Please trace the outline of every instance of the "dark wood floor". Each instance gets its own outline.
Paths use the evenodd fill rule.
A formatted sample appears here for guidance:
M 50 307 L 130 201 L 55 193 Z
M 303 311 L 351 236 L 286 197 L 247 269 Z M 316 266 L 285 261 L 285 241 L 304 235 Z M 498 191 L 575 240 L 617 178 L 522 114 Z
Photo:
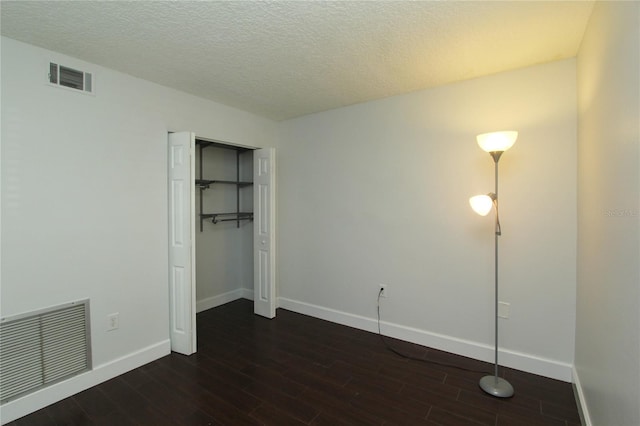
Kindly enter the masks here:
M 198 353 L 189 357 L 172 354 L 16 421 L 11 426 L 38 425 L 387 425 L 576 425 L 580 423 L 571 384 L 508 369 L 501 370 L 515 388 L 515 396 L 507 400 L 497 399 L 483 393 L 477 385 L 482 373 L 455 369 L 402 358 L 387 350 L 377 335 L 279 309 L 276 320 L 269 320 L 252 315 L 252 302 L 239 300 L 198 315 Z M 392 346 L 416 357 L 459 365 L 468 369 L 491 371 L 491 365 L 401 341 L 387 339 Z

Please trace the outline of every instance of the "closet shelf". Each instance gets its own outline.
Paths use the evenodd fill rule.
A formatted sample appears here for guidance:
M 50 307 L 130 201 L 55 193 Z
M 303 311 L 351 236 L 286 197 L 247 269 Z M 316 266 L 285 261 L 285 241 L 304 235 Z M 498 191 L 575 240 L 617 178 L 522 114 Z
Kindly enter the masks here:
M 252 151 L 254 149 L 245 147 L 232 145 L 227 144 L 227 143 L 211 141 L 207 141 L 200 139 L 195 140 L 196 145 L 200 146 L 201 148 L 214 147 L 232 150 L 242 152 Z
M 232 181 L 222 180 L 214 180 L 196 179 L 195 184 L 201 189 L 207 189 L 213 184 L 225 184 L 236 185 L 239 187 L 244 187 L 253 185 L 253 182 Z
M 220 222 L 248 220 L 253 221 L 253 212 L 231 212 L 229 213 L 218 213 L 200 214 L 201 220 L 211 219 L 213 224 L 216 224 Z

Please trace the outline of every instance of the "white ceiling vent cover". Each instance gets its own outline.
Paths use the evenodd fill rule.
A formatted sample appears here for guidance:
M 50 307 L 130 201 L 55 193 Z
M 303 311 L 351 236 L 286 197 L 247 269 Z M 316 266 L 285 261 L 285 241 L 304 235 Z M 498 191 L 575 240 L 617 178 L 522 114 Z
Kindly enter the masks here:
M 89 300 L 83 300 L 42 310 L 0 319 L 0 403 L 4 403 L 41 388 L 91 369 L 89 322 Z
M 75 69 L 54 63 L 50 61 L 49 68 L 49 83 L 58 86 L 66 87 L 88 93 L 93 93 L 93 79 L 91 73 Z

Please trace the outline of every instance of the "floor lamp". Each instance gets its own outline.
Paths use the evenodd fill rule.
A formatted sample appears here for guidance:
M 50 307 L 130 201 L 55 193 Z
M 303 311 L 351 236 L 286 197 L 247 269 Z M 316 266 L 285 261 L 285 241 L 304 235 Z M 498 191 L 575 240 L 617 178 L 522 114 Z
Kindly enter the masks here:
M 498 377 L 498 258 L 498 243 L 501 232 L 501 228 L 498 211 L 498 163 L 502 154 L 514 144 L 518 134 L 516 131 L 502 131 L 496 132 L 481 134 L 476 137 L 479 145 L 482 149 L 490 154 L 494 161 L 495 167 L 495 191 L 486 195 L 478 195 L 470 198 L 470 204 L 474 211 L 482 216 L 486 216 L 494 206 L 495 210 L 495 287 L 494 291 L 495 297 L 495 313 L 494 317 L 495 325 L 495 352 L 494 375 L 489 375 L 482 377 L 479 383 L 480 387 L 487 393 L 496 397 L 500 397 L 505 398 L 513 396 L 514 390 L 511 384 L 503 378 Z

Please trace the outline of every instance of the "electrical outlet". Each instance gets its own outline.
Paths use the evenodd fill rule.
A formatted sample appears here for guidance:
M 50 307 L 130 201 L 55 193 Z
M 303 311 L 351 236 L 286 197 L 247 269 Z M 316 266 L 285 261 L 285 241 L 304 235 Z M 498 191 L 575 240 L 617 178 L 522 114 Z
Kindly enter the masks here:
M 388 297 L 388 292 L 387 285 L 385 284 L 380 284 L 379 286 L 379 290 L 377 291 L 381 292 L 379 294 L 380 297 L 384 298 Z
M 510 303 L 504 302 L 499 302 L 498 305 L 498 317 L 505 319 L 508 319 L 510 314 Z
M 115 330 L 119 328 L 119 313 L 115 313 L 109 314 L 107 317 L 107 331 L 110 331 Z

